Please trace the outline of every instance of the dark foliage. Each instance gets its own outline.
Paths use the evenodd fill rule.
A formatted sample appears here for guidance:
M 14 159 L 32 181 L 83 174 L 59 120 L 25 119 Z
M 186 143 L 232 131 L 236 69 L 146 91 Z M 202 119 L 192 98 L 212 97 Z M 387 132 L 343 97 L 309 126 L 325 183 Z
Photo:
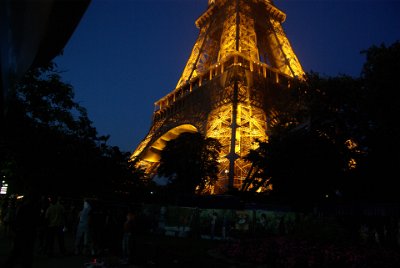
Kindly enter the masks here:
M 207 186 L 213 185 L 217 180 L 218 168 L 218 159 L 221 146 L 217 139 L 209 138 L 205 138 L 201 133 L 182 133 L 175 139 L 168 142 L 161 155 L 160 165 L 158 169 L 159 176 L 163 176 L 169 179 L 169 183 L 168 188 L 174 193 L 180 195 L 184 194 L 191 195 L 195 193 L 202 193 L 207 190 Z
M 279 98 L 283 103 L 274 106 L 277 115 L 268 131 L 269 140 L 266 144 L 261 142 L 259 148 L 250 152 L 247 158 L 253 164 L 252 175 L 248 177 L 247 183 L 255 183 L 254 177 L 273 186 L 272 195 L 286 201 L 316 201 L 325 197 L 349 200 L 377 201 L 382 202 L 399 200 L 395 185 L 398 180 L 392 175 L 397 173 L 397 168 L 400 164 L 400 145 L 398 140 L 400 129 L 397 119 L 400 115 L 399 106 L 396 101 L 396 95 L 400 85 L 396 76 L 400 70 L 400 43 L 396 42 L 390 46 L 374 46 L 363 52 L 367 56 L 360 79 L 346 76 L 322 77 L 316 73 L 308 73 L 306 83 L 294 83 L 291 92 L 286 92 L 288 103 L 284 105 L 284 98 Z
M 63 82 L 55 65 L 51 63 L 47 66 L 29 71 L 24 78 L 15 85 L 5 118 L 5 130 L 2 134 L 2 143 L 0 161 L 0 171 L 9 184 L 11 192 L 24 193 L 29 190 L 44 194 L 55 194 L 67 196 L 79 196 L 83 195 L 110 196 L 115 194 L 117 185 L 113 182 L 117 180 L 133 180 L 132 169 L 128 164 L 129 154 L 121 152 L 117 147 L 111 147 L 106 144 L 108 137 L 98 135 L 84 108 L 73 100 L 74 95 L 72 86 Z

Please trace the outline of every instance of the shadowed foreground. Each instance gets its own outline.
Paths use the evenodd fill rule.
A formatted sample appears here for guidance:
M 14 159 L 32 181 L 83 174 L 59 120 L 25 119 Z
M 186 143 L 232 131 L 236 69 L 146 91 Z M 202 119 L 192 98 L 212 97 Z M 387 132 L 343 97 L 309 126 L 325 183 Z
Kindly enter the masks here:
M 134 263 L 127 265 L 120 264 L 120 252 L 116 250 L 106 250 L 97 256 L 73 255 L 73 234 L 66 232 L 65 243 L 68 252 L 64 255 L 60 255 L 56 249 L 54 256 L 50 257 L 38 254 L 37 247 L 35 252 L 33 268 L 44 268 L 115 267 L 250 267 L 367 267 L 400 267 L 400 253 L 398 248 L 387 249 L 376 247 L 358 247 L 350 245 L 336 245 L 300 240 L 281 236 L 247 239 L 238 239 L 226 241 L 184 237 L 162 236 L 154 234 L 147 234 L 137 237 L 135 245 Z M 11 239 L 2 232 L 2 238 L 0 242 L 0 260 L 2 264 L 11 246 Z M 97 264 L 92 264 L 96 258 Z

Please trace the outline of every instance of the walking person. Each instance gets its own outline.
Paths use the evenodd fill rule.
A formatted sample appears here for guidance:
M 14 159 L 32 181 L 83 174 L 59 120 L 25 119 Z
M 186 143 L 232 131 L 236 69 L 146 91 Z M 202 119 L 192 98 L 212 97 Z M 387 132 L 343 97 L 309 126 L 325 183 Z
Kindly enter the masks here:
M 54 250 L 54 243 L 57 238 L 59 252 L 61 255 L 65 255 L 64 233 L 64 229 L 66 222 L 66 212 L 64 207 L 61 203 L 61 198 L 59 197 L 57 198 L 52 198 L 51 203 L 47 209 L 45 215 L 46 220 L 47 224 L 47 237 L 46 252 L 49 257 L 53 256 Z

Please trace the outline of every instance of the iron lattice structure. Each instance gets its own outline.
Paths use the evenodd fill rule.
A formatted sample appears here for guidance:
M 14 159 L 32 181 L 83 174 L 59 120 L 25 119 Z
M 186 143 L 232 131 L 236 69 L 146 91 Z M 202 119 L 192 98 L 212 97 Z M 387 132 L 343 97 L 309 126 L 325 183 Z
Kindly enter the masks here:
M 160 153 L 168 141 L 175 138 L 182 132 L 200 132 L 206 136 L 218 139 L 223 146 L 220 158 L 220 171 L 218 184 L 212 189 L 212 193 L 224 193 L 227 189 L 240 187 L 249 170 L 249 164 L 242 159 L 254 145 L 255 139 L 267 140 L 267 130 L 274 120 L 275 112 L 271 104 L 273 101 L 269 93 L 272 88 L 282 90 L 288 89 L 293 79 L 304 79 L 304 72 L 281 26 L 287 16 L 268 0 L 209 0 L 207 10 L 194 22 L 200 31 L 189 58 L 175 89 L 170 93 L 155 103 L 155 110 L 151 127 L 147 135 L 132 154 L 131 159 L 137 161 L 150 177 L 155 174 L 160 158 Z

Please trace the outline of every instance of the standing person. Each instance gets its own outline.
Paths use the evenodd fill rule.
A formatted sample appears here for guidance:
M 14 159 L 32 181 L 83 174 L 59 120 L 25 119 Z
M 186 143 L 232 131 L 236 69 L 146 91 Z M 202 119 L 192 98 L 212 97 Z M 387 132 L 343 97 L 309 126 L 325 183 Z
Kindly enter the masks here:
M 13 244 L 10 252 L 4 264 L 0 264 L 1 267 L 6 268 L 20 267 L 27 268 L 31 268 L 33 264 L 33 254 L 36 236 L 36 230 L 39 212 L 39 206 L 35 196 L 29 194 L 23 198 L 22 203 L 18 207 L 16 211 L 15 221 L 11 228 L 14 233 Z
M 91 249 L 90 245 L 91 241 L 89 226 L 90 216 L 91 218 L 91 212 L 92 208 L 87 199 L 85 199 L 83 203 L 83 207 L 81 211 L 79 213 L 79 219 L 77 228 L 76 232 L 75 245 L 75 255 L 78 255 L 82 253 L 85 254 L 89 254 Z
M 222 239 L 225 240 L 228 238 L 229 224 L 228 218 L 226 214 L 223 215 L 222 226 Z
M 42 196 L 40 202 L 40 208 L 38 224 L 37 231 L 37 235 L 39 251 L 40 254 L 44 254 L 46 249 L 47 229 L 46 211 L 49 206 L 49 200 L 46 196 Z
M 92 209 L 90 213 L 89 231 L 90 235 L 91 247 L 91 255 L 94 256 L 99 255 L 105 247 L 104 241 L 105 235 L 106 215 L 104 210 L 104 206 L 98 199 L 96 202 L 92 202 Z
M 132 256 L 134 248 L 134 241 L 133 234 L 136 227 L 135 224 L 135 214 L 132 212 L 128 212 L 126 218 L 126 220 L 123 225 L 122 249 L 122 259 L 121 264 L 130 264 L 132 261 Z
M 217 219 L 217 213 L 215 212 L 213 212 L 211 218 L 211 240 L 213 240 L 215 235 L 215 230 Z
M 260 217 L 260 222 L 259 220 L 260 228 L 260 232 L 261 234 L 265 234 L 267 231 L 268 224 L 266 214 L 264 213 L 262 213 Z
M 60 197 L 56 198 L 52 198 L 51 203 L 47 209 L 45 216 L 47 224 L 47 252 L 48 256 L 53 256 L 54 242 L 56 238 L 57 240 L 60 254 L 65 255 L 64 233 L 64 229 L 66 222 L 66 212 L 64 207 L 61 203 L 61 198 Z
M 6 204 L 2 210 L 3 215 L 2 216 L 2 220 L 4 227 L 5 236 L 9 236 L 11 232 L 10 231 L 14 223 L 16 215 L 16 202 L 14 198 L 15 197 L 9 197 L 7 201 L 4 203 Z
M 165 206 L 163 206 L 160 208 L 160 212 L 158 226 L 158 231 L 160 234 L 164 234 L 165 230 L 166 215 L 166 211 L 167 211 Z
M 279 230 L 279 234 L 281 235 L 285 235 L 286 233 L 285 220 L 285 216 L 281 216 L 279 223 L 279 227 L 278 225 Z

